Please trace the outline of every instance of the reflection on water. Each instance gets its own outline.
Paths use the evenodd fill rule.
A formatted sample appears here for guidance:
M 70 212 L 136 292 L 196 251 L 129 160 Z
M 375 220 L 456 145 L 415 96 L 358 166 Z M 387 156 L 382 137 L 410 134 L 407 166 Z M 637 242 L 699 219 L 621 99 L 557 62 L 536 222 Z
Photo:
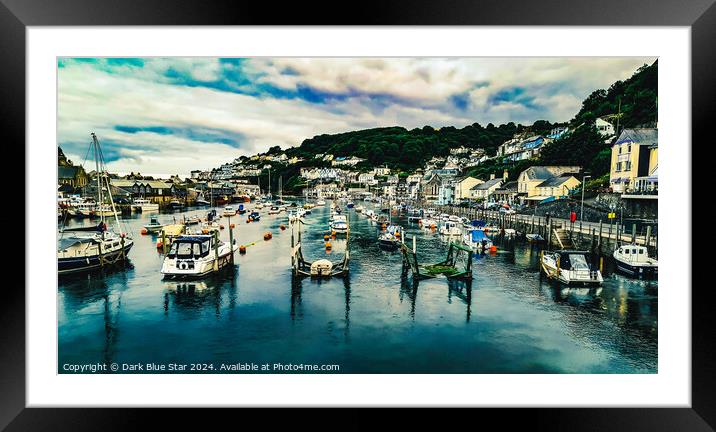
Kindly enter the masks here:
M 472 282 L 428 279 L 416 283 L 402 272 L 400 253 L 381 250 L 376 243 L 376 228 L 362 216 L 348 210 L 351 226 L 351 272 L 349 277 L 323 280 L 293 278 L 290 269 L 290 232 L 278 229 L 286 222 L 285 215 L 264 215 L 260 222 L 247 224 L 239 218 L 234 234 L 240 244 L 252 244 L 245 255 L 236 255 L 236 266 L 199 281 L 163 281 L 160 274 L 162 255 L 155 247 L 156 238 L 138 234 L 149 215 L 133 215 L 124 221 L 135 239 L 129 268 L 61 278 L 59 282 L 58 322 L 60 368 L 63 363 L 114 362 L 157 362 L 272 363 L 339 364 L 344 373 L 657 373 L 658 283 L 632 280 L 607 272 L 604 286 L 596 289 L 567 289 L 545 280 L 538 272 L 539 249 L 517 242 L 501 242 L 497 254 L 474 256 Z M 335 239 L 329 255 L 323 246 L 323 236 L 327 231 L 328 207 L 314 209 L 303 227 L 302 245 L 306 259 L 338 259 L 345 251 L 346 239 Z M 435 232 L 425 232 L 401 219 L 408 237 L 418 235 L 417 252 L 421 264 L 444 260 L 448 243 Z M 184 216 L 180 213 L 159 215 L 164 222 Z M 272 231 L 274 239 L 263 241 L 263 232 Z M 186 213 L 203 215 L 207 210 L 193 209 Z M 226 229 L 220 235 L 228 240 Z

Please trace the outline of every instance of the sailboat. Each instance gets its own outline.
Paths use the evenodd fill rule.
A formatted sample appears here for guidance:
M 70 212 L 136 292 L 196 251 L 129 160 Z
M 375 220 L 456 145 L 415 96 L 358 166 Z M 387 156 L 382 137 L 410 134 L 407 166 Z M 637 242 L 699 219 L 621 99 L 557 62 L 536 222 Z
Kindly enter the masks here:
M 57 253 L 58 263 L 58 271 L 60 275 L 92 270 L 120 262 L 125 262 L 133 243 L 131 236 L 121 230 L 118 215 L 112 196 L 109 177 L 104 164 L 103 156 L 98 139 L 95 134 L 91 132 L 92 140 L 90 149 L 94 154 L 97 176 L 98 207 L 104 210 L 99 212 L 100 222 L 95 226 L 74 228 L 61 230 Z M 113 232 L 106 223 L 113 218 L 120 232 Z M 106 194 L 102 192 L 106 189 Z

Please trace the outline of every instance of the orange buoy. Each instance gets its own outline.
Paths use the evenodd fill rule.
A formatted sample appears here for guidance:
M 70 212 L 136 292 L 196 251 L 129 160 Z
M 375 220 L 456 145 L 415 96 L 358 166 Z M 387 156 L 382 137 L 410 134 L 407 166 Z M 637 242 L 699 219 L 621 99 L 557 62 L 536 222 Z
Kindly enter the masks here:
M 159 241 L 157 241 L 156 246 L 157 248 L 161 248 L 163 247 L 163 243 L 160 239 Z
M 148 234 L 148 230 L 145 228 L 144 227 L 141 231 L 141 234 L 144 235 Z
M 490 252 L 494 253 L 495 252 L 497 251 L 497 246 L 493 245 L 490 248 Z
M 209 230 L 207 229 L 202 229 L 202 233 L 204 234 L 208 234 L 209 232 Z
M 394 235 L 396 238 L 399 238 L 401 235 L 399 231 L 396 231 Z
M 336 237 L 337 234 L 335 230 L 334 229 L 331 233 L 332 238 L 333 237 Z
M 222 229 L 224 229 L 224 225 L 220 225 L 220 227 L 219 225 L 220 229 L 224 230 Z
M 287 227 L 283 224 L 281 224 L 280 227 L 281 230 L 285 230 L 286 228 Z
M 246 221 L 247 224 L 251 222 L 253 220 L 250 218 L 249 217 Z
M 239 248 L 239 253 L 241 254 L 245 254 L 246 252 L 246 246 L 242 245 Z
M 330 242 L 326 242 L 325 245 L 326 250 L 331 250 L 332 248 L 332 246 Z
M 235 224 L 233 223 L 231 223 L 230 226 L 230 228 L 233 228 L 231 229 L 235 228 Z
M 270 240 L 272 238 L 272 234 L 270 232 L 266 232 L 264 235 L 264 240 Z
M 330 237 L 328 237 L 330 236 L 326 234 L 325 236 L 324 234 L 324 241 L 328 241 Z

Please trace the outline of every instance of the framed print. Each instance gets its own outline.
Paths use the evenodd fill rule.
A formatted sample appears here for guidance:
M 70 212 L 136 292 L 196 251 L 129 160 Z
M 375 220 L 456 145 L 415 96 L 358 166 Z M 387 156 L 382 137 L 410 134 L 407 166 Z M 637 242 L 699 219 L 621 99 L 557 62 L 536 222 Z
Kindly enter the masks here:
M 85 429 L 120 427 L 142 407 L 475 407 L 496 420 L 506 406 L 546 427 L 584 429 L 713 430 L 714 412 L 710 292 L 693 278 L 709 254 L 696 252 L 693 228 L 707 226 L 692 208 L 697 184 L 691 174 L 704 171 L 691 157 L 707 150 L 706 116 L 713 112 L 714 33 L 716 10 L 710 2 L 532 4 L 525 2 L 432 4 L 385 4 L 367 16 L 368 4 L 352 15 L 318 19 L 293 5 L 269 16 L 266 6 L 203 7 L 194 2 L 170 11 L 153 1 L 135 6 L 83 1 L 48 4 L 2 0 L 3 122 L 10 143 L 23 143 L 25 151 L 24 292 L 8 289 L 3 302 L 2 425 L 16 431 L 66 423 Z

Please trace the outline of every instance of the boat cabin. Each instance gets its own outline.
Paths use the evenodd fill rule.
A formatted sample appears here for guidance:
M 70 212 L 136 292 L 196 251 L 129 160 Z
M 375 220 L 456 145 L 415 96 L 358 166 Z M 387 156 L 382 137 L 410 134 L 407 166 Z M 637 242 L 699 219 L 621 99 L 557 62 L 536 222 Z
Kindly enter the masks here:
M 174 240 L 167 255 L 168 258 L 187 259 L 195 259 L 208 256 L 212 249 L 213 245 L 213 236 L 209 235 L 196 235 L 192 236 L 181 236 Z
M 635 263 L 650 263 L 651 261 L 649 258 L 647 249 L 645 246 L 635 245 L 624 245 L 619 247 L 617 251 L 619 259 L 626 262 Z

